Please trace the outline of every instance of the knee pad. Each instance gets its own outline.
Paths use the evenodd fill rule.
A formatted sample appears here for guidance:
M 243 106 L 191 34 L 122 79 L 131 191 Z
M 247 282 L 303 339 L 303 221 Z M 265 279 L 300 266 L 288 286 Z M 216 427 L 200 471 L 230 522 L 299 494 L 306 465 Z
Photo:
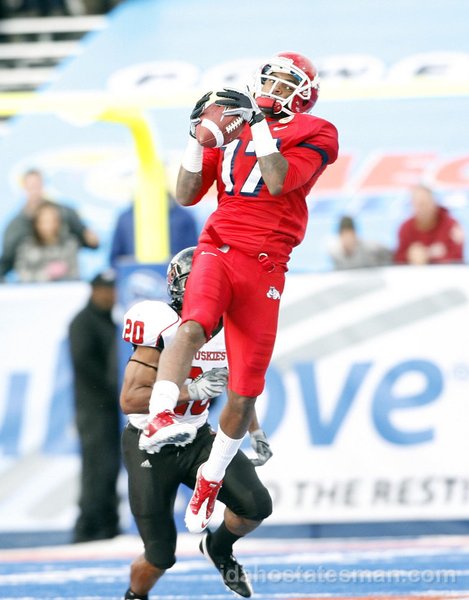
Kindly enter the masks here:
M 262 521 L 271 515 L 272 511 L 272 500 L 267 488 L 263 487 L 255 490 L 246 506 L 243 516 L 248 519 L 256 521 Z
M 175 564 L 176 560 L 173 545 L 164 541 L 160 541 L 156 542 L 151 542 L 145 546 L 145 559 L 154 566 L 160 569 L 169 569 Z
M 258 513 L 254 520 L 263 520 L 269 517 L 272 513 L 273 508 L 272 499 L 267 489 L 264 487 L 264 493 L 259 495 L 257 499 L 257 503 Z

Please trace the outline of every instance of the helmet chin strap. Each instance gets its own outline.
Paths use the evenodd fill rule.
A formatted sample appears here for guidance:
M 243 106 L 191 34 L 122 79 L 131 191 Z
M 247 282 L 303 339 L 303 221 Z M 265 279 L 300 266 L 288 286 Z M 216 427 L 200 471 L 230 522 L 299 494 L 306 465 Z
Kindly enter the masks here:
M 260 96 L 255 99 L 260 109 L 268 116 L 278 116 L 283 110 L 283 106 L 279 101 L 269 97 L 265 96 Z

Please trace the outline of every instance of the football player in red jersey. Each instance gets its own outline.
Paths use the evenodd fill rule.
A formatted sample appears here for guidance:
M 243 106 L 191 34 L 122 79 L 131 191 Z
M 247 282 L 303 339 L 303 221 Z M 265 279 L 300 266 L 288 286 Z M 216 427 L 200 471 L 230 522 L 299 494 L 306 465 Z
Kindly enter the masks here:
M 276 336 L 280 300 L 291 250 L 304 238 L 308 215 L 306 197 L 322 172 L 337 159 L 338 137 L 336 127 L 327 121 L 309 114 L 318 97 L 319 79 L 315 66 L 305 57 L 295 52 L 282 52 L 260 66 L 253 91 L 227 88 L 217 93 L 217 104 L 227 107 L 227 114 L 240 115 L 250 126 L 243 128 L 239 138 L 222 148 L 202 148 L 195 138 L 195 129 L 210 94 L 200 99 L 191 115 L 191 133 L 178 176 L 176 196 L 178 202 L 186 206 L 196 204 L 216 181 L 218 194 L 218 207 L 208 219 L 200 237 L 187 287 L 181 325 L 172 343 L 162 353 L 157 380 L 150 402 L 149 421 L 140 445 L 143 450 L 169 443 L 185 443 L 193 439 L 195 431 L 189 427 L 173 432 L 173 410 L 195 353 L 210 337 L 219 319 L 223 315 L 229 368 L 228 400 L 221 415 L 218 432 L 209 458 L 200 468 L 194 493 L 186 512 L 186 525 L 191 532 L 200 532 L 208 525 L 213 501 L 228 465 L 240 446 L 252 417 L 256 398 L 262 391 Z

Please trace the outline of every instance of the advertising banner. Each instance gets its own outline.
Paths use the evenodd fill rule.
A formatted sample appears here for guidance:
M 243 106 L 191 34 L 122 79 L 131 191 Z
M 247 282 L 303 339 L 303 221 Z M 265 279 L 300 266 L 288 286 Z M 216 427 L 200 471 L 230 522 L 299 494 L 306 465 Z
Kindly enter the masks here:
M 469 393 L 469 362 L 467 350 L 467 322 L 469 283 L 467 266 L 438 268 L 401 268 L 290 277 L 283 300 L 280 330 L 267 380 L 266 395 L 258 401 L 258 409 L 274 450 L 274 457 L 258 472 L 274 494 L 275 510 L 270 520 L 278 523 L 432 519 L 457 519 L 469 517 L 469 471 L 466 458 L 469 448 L 466 417 Z
M 469 369 L 467 342 L 469 335 L 469 267 L 461 266 L 401 267 L 308 275 L 288 275 L 282 303 L 279 333 L 265 388 L 257 403 L 258 416 L 271 444 L 275 456 L 257 472 L 272 493 L 275 505 L 270 524 L 469 519 L 468 417 Z M 42 286 L 2 286 L 0 290 L 1 336 L 4 350 L 0 373 L 0 529 L 69 527 L 74 520 L 79 462 L 73 415 L 72 381 L 67 342 L 67 327 L 73 315 L 85 304 L 89 291 L 85 282 Z M 165 298 L 164 267 L 154 266 L 142 269 L 127 267 L 119 294 L 123 304 L 116 313 L 117 323 L 126 307 L 144 297 Z M 223 398 L 211 409 L 210 422 L 216 428 Z M 178 520 L 185 511 L 185 490 L 176 505 Z M 127 510 L 125 470 L 122 474 L 122 510 Z M 121 367 L 132 350 L 124 343 Z M 248 441 L 243 445 L 248 456 L 252 454 Z

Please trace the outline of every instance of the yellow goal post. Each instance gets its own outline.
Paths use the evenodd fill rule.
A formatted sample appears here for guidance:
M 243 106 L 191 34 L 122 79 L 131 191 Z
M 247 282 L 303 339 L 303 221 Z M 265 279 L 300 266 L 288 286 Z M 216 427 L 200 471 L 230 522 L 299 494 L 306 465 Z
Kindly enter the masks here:
M 145 112 L 150 109 L 180 106 L 189 106 L 196 98 L 192 95 L 181 97 L 176 103 L 174 97 L 144 97 L 140 95 L 114 96 L 105 93 L 89 92 L 55 92 L 33 93 L 10 92 L 0 94 L 0 116 L 5 117 L 29 114 L 44 114 L 55 115 L 81 125 L 94 123 L 99 121 L 117 123 L 127 127 L 132 136 L 138 161 L 138 168 L 134 201 L 135 211 L 135 226 L 136 260 L 142 263 L 157 263 L 166 262 L 169 257 L 168 192 L 165 167 L 158 151 L 151 128 Z M 155 222 L 161 224 L 155 232 Z

